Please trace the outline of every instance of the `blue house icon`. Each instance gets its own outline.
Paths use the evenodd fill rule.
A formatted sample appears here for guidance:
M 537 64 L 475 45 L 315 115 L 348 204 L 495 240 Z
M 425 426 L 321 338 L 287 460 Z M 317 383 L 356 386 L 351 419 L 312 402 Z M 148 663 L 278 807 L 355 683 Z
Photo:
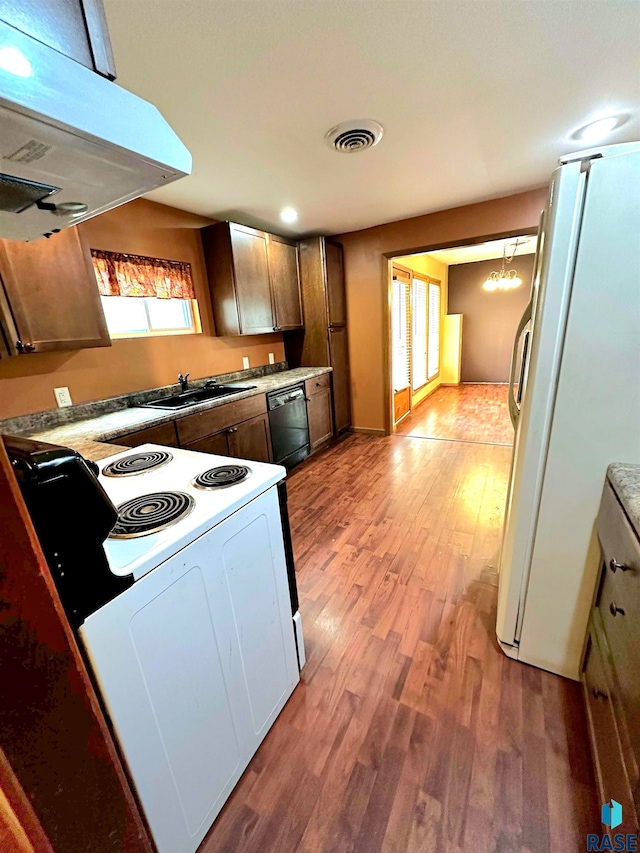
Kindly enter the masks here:
M 622 822 L 622 805 L 613 799 L 612 799 L 610 803 L 603 804 L 601 810 L 601 821 L 603 824 L 611 829 L 618 827 Z

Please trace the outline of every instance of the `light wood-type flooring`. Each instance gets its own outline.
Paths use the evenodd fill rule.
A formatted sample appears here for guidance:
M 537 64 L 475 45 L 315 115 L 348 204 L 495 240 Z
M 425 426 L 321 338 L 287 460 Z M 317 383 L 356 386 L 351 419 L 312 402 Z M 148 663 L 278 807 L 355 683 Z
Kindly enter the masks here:
M 442 439 L 512 445 L 514 434 L 508 410 L 508 385 L 467 384 L 451 387 L 440 387 L 421 403 L 397 427 L 396 434 Z
M 600 828 L 580 685 L 507 659 L 497 647 L 494 631 L 497 593 L 496 569 L 511 450 L 505 446 L 393 436 L 382 438 L 352 434 L 297 469 L 289 479 L 289 498 L 307 654 L 302 680 L 249 767 L 202 846 L 201 853 L 471 853 L 573 853 L 585 849 L 585 833 Z

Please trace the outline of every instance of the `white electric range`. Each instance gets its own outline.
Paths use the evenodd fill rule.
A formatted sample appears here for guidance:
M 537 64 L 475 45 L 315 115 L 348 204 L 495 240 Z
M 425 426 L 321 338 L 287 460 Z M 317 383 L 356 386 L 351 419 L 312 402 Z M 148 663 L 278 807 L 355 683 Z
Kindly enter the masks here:
M 133 584 L 85 619 L 79 631 L 159 853 L 194 853 L 230 793 L 297 684 L 304 651 L 286 506 L 285 469 L 279 466 L 145 444 L 101 461 L 99 481 L 119 511 L 118 521 L 104 547 L 111 573 L 134 578 Z

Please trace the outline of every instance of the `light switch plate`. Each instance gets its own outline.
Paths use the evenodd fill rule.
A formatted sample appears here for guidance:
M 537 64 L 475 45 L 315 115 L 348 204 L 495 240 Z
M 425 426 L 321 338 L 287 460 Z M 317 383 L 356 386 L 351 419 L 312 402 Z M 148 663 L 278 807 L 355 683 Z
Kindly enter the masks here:
M 250 366 L 249 361 L 249 357 L 243 357 L 243 369 L 249 369 Z
M 70 393 L 68 387 L 61 387 L 57 388 L 54 388 L 54 394 L 57 402 L 58 408 L 67 407 L 72 405 L 72 401 Z
M 274 353 L 269 353 L 268 356 L 269 360 L 269 364 L 274 364 L 275 362 L 275 357 Z

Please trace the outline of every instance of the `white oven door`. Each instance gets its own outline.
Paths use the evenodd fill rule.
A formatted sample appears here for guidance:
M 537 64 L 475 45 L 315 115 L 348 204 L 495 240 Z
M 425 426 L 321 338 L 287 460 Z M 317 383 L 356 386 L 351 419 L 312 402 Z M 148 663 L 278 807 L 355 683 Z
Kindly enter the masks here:
M 190 853 L 197 848 L 299 679 L 277 490 L 273 487 L 145 576 L 86 620 L 80 631 L 110 717 L 159 853 Z

